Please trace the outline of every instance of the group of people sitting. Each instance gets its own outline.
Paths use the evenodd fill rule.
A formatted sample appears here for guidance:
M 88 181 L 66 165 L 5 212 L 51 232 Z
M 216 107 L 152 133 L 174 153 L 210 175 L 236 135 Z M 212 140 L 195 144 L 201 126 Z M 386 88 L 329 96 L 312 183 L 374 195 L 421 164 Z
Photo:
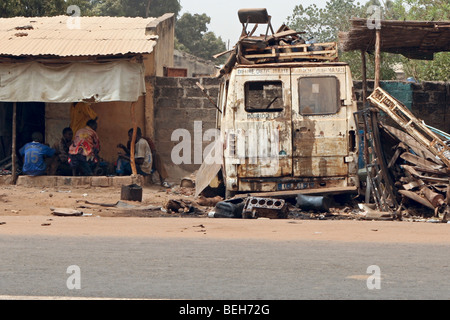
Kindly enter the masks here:
M 100 164 L 99 151 L 100 153 L 100 141 L 96 131 L 98 121 L 91 119 L 87 121 L 86 126 L 80 129 L 74 134 L 70 127 L 64 128 L 62 132 L 62 139 L 52 148 L 43 143 L 44 139 L 42 133 L 36 132 L 32 134 L 32 142 L 25 144 L 19 151 L 23 158 L 23 173 L 27 175 L 36 176 L 49 174 L 53 175 L 92 176 Z M 141 129 L 138 127 L 136 131 L 135 148 L 134 158 L 135 162 L 136 173 L 145 176 L 151 175 L 153 171 L 158 171 L 161 185 L 169 188 L 169 184 L 164 180 L 167 178 L 167 173 L 158 154 L 151 140 L 143 137 Z M 128 130 L 128 139 L 127 146 L 120 144 L 116 146 L 124 151 L 119 153 L 115 169 L 117 175 L 132 175 L 131 155 L 131 144 L 133 133 L 133 129 Z

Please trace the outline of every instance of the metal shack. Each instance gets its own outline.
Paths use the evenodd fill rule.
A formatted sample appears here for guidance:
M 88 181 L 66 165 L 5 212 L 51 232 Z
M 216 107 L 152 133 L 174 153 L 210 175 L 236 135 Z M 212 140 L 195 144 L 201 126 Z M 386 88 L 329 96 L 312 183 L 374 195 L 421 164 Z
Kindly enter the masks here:
M 174 14 L 166 14 L 158 18 L 98 17 L 74 17 L 65 16 L 45 17 L 17 17 L 0 19 L 0 160 L 16 156 L 16 150 L 29 141 L 32 131 L 45 132 L 45 142 L 51 146 L 61 138 L 62 129 L 71 123 L 71 108 L 75 108 L 77 103 L 88 103 L 98 116 L 98 132 L 102 147 L 100 155 L 105 161 L 114 162 L 117 155 L 117 142 L 126 142 L 128 129 L 135 125 L 142 128 L 146 136 L 153 137 L 154 132 L 153 113 L 153 95 L 154 87 L 152 79 L 156 76 L 163 76 L 164 67 L 173 67 L 174 33 Z M 12 170 L 14 183 L 16 170 Z

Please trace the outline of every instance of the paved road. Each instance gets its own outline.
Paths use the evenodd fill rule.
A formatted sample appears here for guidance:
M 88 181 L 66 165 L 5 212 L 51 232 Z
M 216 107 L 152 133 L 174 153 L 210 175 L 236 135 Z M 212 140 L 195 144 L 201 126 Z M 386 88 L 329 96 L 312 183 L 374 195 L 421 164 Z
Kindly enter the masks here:
M 347 243 L 327 241 L 296 241 L 274 242 L 262 240 L 180 239 L 163 239 L 120 237 L 100 237 L 8 236 L 1 235 L 0 240 L 0 296 L 46 296 L 167 299 L 267 299 L 275 300 L 332 299 L 450 299 L 450 270 L 449 245 L 361 243 Z M 367 286 L 368 269 L 372 265 L 378 266 L 381 274 L 380 282 L 375 279 L 373 284 L 380 284 L 380 289 L 369 290 Z M 68 289 L 67 278 L 78 275 L 70 284 L 79 284 L 81 288 Z M 67 273 L 68 266 L 79 266 L 79 272 Z

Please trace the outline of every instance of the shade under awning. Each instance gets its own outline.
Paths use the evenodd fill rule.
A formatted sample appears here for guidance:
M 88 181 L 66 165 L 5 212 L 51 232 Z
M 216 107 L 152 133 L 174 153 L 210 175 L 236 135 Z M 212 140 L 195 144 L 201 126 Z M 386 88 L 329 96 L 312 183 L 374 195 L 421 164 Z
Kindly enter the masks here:
M 119 101 L 137 101 L 139 97 L 145 93 L 144 67 L 142 63 L 127 61 L 117 61 L 104 63 L 86 62 L 77 62 L 55 65 L 36 62 L 0 63 L 0 101 L 17 102 L 53 102 L 58 103 L 75 102 L 93 98 L 96 102 Z
M 405 21 L 381 20 L 379 29 L 381 37 L 380 51 L 401 54 L 409 58 L 431 60 L 436 52 L 450 51 L 450 21 Z M 355 18 L 351 20 L 351 27 L 349 31 L 339 33 L 340 48 L 344 51 L 360 50 L 365 51 L 373 51 L 375 44 L 375 33 L 376 29 L 372 25 L 368 25 L 368 19 Z

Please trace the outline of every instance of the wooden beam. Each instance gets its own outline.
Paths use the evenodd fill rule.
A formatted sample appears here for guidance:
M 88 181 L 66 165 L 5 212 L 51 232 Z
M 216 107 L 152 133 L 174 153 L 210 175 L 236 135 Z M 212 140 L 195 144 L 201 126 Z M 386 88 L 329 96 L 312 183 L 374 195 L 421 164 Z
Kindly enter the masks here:
M 136 119 L 135 108 L 136 102 L 132 102 L 131 105 L 131 116 L 132 120 L 133 130 L 132 138 L 130 146 L 130 163 L 132 170 L 132 175 L 136 176 L 137 175 L 137 171 L 135 161 L 135 145 L 136 141 L 137 125 Z
M 366 52 L 362 50 L 361 51 L 361 59 L 362 65 L 361 69 L 362 75 L 362 91 L 363 105 L 365 105 L 367 97 L 367 69 L 366 56 Z
M 16 121 L 17 115 L 17 104 L 15 101 L 13 104 L 12 126 L 12 153 L 11 157 L 12 163 L 12 179 L 11 184 L 15 184 L 17 179 L 17 168 L 16 153 L 17 155 L 16 148 L 16 135 L 17 119 Z
M 380 86 L 380 77 L 381 57 L 380 53 L 381 49 L 381 38 L 380 31 L 381 30 L 377 29 L 375 35 L 376 36 L 375 43 L 375 78 L 374 89 Z

